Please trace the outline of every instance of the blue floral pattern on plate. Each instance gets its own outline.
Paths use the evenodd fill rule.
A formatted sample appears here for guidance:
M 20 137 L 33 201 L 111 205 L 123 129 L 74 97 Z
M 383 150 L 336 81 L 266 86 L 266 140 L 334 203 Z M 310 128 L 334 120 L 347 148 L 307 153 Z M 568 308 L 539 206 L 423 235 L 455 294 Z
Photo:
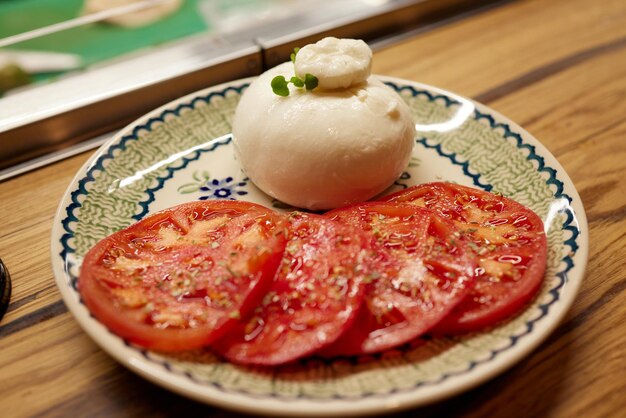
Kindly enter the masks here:
M 235 196 L 241 196 L 249 194 L 244 190 L 239 190 L 247 185 L 246 181 L 235 182 L 232 177 L 227 177 L 221 180 L 214 179 L 207 183 L 207 185 L 200 187 L 200 191 L 209 194 L 199 198 L 200 200 L 215 199 L 224 199 L 235 200 Z
M 223 179 L 211 178 L 207 171 L 199 172 L 196 171 L 192 176 L 195 182 L 184 184 L 178 188 L 178 193 L 187 194 L 199 192 L 203 195 L 198 198 L 199 200 L 220 199 L 236 200 L 238 196 L 246 196 L 249 192 L 243 188 L 248 187 L 248 178 L 238 181 L 229 175 Z

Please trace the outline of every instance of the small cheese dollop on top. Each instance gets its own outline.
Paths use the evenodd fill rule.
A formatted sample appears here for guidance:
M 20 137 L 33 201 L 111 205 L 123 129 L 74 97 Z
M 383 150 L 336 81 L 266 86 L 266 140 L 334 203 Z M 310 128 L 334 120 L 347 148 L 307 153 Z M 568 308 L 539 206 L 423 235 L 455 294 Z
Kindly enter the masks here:
M 294 206 L 314 210 L 325 210 L 369 199 L 382 192 L 395 181 L 406 167 L 414 145 L 415 127 L 407 105 L 397 93 L 370 74 L 371 62 L 371 51 L 363 41 L 347 39 L 326 38 L 315 44 L 304 47 L 298 51 L 294 63 L 288 62 L 268 70 L 253 82 L 244 93 L 236 110 L 233 125 L 233 136 L 236 155 L 248 177 L 263 191 L 276 199 Z M 275 95 L 270 86 L 273 78 L 282 75 L 288 80 L 295 75 L 303 78 L 307 73 L 316 76 L 320 84 L 312 91 L 290 85 L 288 97 Z
M 294 65 L 296 75 L 303 79 L 307 73 L 316 76 L 319 82 L 318 88 L 325 90 L 347 88 L 365 82 L 370 75 L 371 70 L 372 52 L 368 45 L 363 40 L 345 39 L 340 39 L 328 37 L 314 44 L 307 45 L 299 50 Z

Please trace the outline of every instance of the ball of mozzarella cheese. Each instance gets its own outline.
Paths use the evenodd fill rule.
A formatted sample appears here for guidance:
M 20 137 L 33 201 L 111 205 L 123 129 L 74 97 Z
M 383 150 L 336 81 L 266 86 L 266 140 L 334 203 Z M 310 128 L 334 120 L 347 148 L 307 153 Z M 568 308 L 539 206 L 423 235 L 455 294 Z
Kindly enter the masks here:
M 274 198 L 294 206 L 314 210 L 325 210 L 368 199 L 383 191 L 395 181 L 406 167 L 414 145 L 415 128 L 408 107 L 399 95 L 373 76 L 348 84 L 347 88 L 328 90 L 318 88 L 312 91 L 290 87 L 290 96 L 282 97 L 274 94 L 270 85 L 274 76 L 283 75 L 288 80 L 294 75 L 294 65 L 289 62 L 268 70 L 252 83 L 244 93 L 235 113 L 233 128 L 235 152 L 247 175 L 259 188 Z M 321 71 L 317 75 L 322 86 L 324 77 Z M 296 63 L 300 62 L 302 50 L 297 54 Z

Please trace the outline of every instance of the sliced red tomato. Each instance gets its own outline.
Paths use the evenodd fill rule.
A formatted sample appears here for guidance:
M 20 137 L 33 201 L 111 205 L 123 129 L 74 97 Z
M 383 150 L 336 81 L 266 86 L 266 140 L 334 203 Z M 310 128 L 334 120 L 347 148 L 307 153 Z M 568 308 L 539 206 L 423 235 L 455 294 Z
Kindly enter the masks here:
M 372 258 L 377 270 L 369 274 L 364 306 L 355 323 L 334 345 L 323 351 L 322 355 L 352 355 L 378 352 L 406 343 L 427 332 L 447 315 L 467 294 L 473 282 L 473 275 L 476 264 L 474 255 L 463 240 L 457 237 L 458 231 L 451 222 L 441 219 L 431 211 L 406 205 L 375 202 L 357 205 L 328 212 L 326 216 L 361 229 L 370 235 L 374 241 L 376 256 Z
M 465 238 L 470 240 L 472 248 L 479 258 L 476 284 L 466 299 L 437 327 L 437 331 L 443 333 L 455 333 L 476 330 L 496 323 L 519 311 L 537 292 L 542 282 L 546 263 L 547 243 L 542 221 L 533 211 L 510 199 L 481 190 L 449 183 L 431 183 L 413 187 L 385 197 L 384 201 L 406 203 L 434 210 L 441 216 L 454 222 Z
M 285 244 L 285 223 L 283 217 L 268 209 L 251 203 L 231 201 L 203 201 L 184 204 L 152 215 L 104 239 L 88 252 L 83 261 L 78 287 L 83 300 L 94 316 L 121 337 L 146 348 L 169 351 L 194 349 L 208 344 L 225 333 L 237 323 L 237 319 L 245 315 L 256 306 L 269 286 L 280 262 Z
M 317 215 L 294 212 L 289 216 L 288 241 L 283 259 L 272 286 L 259 307 L 234 330 L 215 343 L 214 348 L 226 358 L 239 364 L 274 365 L 286 363 L 312 353 L 332 343 L 351 325 L 363 300 L 363 279 L 369 273 L 368 261 L 372 256 L 368 237 L 354 228 Z

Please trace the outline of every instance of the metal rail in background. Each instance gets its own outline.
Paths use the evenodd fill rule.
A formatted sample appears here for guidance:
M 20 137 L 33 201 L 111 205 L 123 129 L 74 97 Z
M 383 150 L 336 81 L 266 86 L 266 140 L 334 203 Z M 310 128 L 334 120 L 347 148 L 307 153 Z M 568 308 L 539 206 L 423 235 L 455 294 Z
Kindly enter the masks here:
M 338 15 L 329 10 L 310 11 L 278 21 L 227 34 L 208 34 L 190 37 L 144 53 L 135 54 L 113 63 L 91 69 L 87 72 L 70 76 L 47 85 L 40 86 L 0 99 L 0 181 L 98 146 L 118 129 L 151 110 L 178 97 L 209 86 L 236 79 L 259 74 L 266 69 L 286 60 L 294 47 L 328 36 L 363 38 L 375 48 L 387 45 L 403 33 L 421 31 L 468 13 L 476 13 L 487 7 L 503 3 L 503 0 L 390 0 L 362 10 L 346 8 Z

